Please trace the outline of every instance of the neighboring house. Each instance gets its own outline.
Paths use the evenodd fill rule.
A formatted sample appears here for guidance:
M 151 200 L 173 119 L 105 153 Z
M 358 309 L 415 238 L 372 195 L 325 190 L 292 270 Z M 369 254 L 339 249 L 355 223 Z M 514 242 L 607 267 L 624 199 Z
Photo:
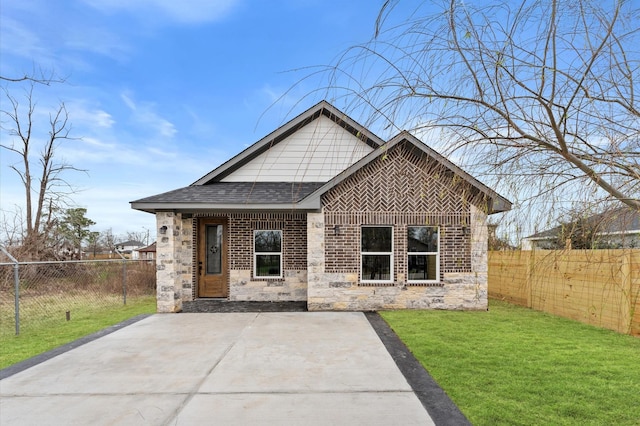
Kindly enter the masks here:
M 573 228 L 578 229 L 591 237 L 590 243 L 592 248 L 640 248 L 640 212 L 625 206 L 611 209 L 603 213 L 593 215 L 581 220 L 579 224 L 571 224 L 562 225 L 534 234 L 523 239 L 522 244 L 523 250 L 542 249 L 556 249 L 569 248 L 567 243 L 561 241 L 565 236 L 570 236 Z
M 223 298 L 238 301 L 306 301 L 309 310 L 445 309 L 487 309 L 487 215 L 508 210 L 512 204 L 405 131 L 386 143 L 324 100 L 262 139 L 189 186 L 131 202 L 132 208 L 156 214 L 158 230 L 157 253 L 157 303 L 159 312 L 179 312 L 183 302 L 201 298 Z
M 138 259 L 143 260 L 153 260 L 155 259 L 156 251 L 156 242 L 155 242 L 150 245 L 136 250 L 135 250 L 138 254 Z
M 115 248 L 118 252 L 124 255 L 129 255 L 130 259 L 137 260 L 138 258 L 138 250 L 146 245 L 139 241 L 130 240 L 120 243 L 116 243 Z

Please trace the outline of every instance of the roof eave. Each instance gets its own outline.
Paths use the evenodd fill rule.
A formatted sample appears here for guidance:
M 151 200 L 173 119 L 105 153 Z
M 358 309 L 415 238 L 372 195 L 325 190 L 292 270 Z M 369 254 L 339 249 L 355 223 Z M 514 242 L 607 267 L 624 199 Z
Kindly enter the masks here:
M 214 211 L 219 212 L 232 212 L 247 211 L 251 212 L 266 211 L 320 211 L 319 199 L 317 203 L 303 201 L 306 202 L 294 203 L 266 203 L 262 204 L 258 203 L 174 203 L 159 202 L 143 203 L 132 202 L 131 206 L 133 209 L 155 214 L 160 211 L 170 211 L 187 213 L 210 212 Z
M 489 215 L 497 213 L 501 213 L 509 211 L 512 209 L 512 203 L 503 197 L 493 191 L 492 191 L 496 198 L 492 198 L 493 201 L 488 213 Z
M 393 143 L 395 145 L 405 140 L 411 142 L 414 146 L 433 158 L 459 176 L 486 196 L 490 201 L 487 210 L 488 215 L 505 212 L 511 210 L 512 204 L 509 200 L 505 198 L 465 171 L 445 157 L 424 143 L 407 131 L 403 131 L 390 140 L 389 144 Z

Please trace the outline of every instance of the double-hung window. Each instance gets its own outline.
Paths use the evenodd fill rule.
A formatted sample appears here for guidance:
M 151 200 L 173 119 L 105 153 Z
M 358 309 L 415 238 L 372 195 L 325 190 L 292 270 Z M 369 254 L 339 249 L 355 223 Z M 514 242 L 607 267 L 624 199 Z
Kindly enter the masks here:
M 408 257 L 407 261 L 408 271 L 408 282 L 435 282 L 439 281 L 439 231 L 438 227 L 428 226 L 409 226 L 407 229 L 407 239 Z
M 282 230 L 256 230 L 254 233 L 254 277 L 278 278 L 282 278 Z
M 363 226 L 361 229 L 361 281 L 365 283 L 389 283 L 393 282 L 393 229 L 391 226 Z

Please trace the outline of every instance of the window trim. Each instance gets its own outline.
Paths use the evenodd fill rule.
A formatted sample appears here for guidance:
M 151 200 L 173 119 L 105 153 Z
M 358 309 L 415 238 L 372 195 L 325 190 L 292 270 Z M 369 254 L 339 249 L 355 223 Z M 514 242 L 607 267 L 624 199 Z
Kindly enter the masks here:
M 388 225 L 368 224 L 366 225 L 361 225 L 360 230 L 360 263 L 359 267 L 360 283 L 369 285 L 384 284 L 393 284 L 395 276 L 394 273 L 394 255 L 395 251 L 394 236 L 394 225 Z M 389 228 L 391 231 L 391 250 L 388 252 L 364 252 L 362 248 L 362 228 Z M 363 272 L 363 260 L 365 255 L 388 255 L 390 259 L 390 278 L 387 280 L 370 280 L 364 279 Z
M 283 247 L 284 243 L 283 238 L 284 234 L 282 230 L 274 229 L 257 229 L 253 231 L 253 240 L 252 244 L 253 252 L 253 279 L 262 280 L 277 279 L 282 279 L 284 275 L 283 274 Z M 256 234 L 259 232 L 280 232 L 280 252 L 256 252 Z M 257 256 L 272 256 L 276 255 L 280 257 L 279 266 L 279 272 L 280 272 L 278 276 L 274 275 L 262 276 L 257 275 Z
M 440 226 L 424 225 L 407 225 L 407 230 L 406 235 L 407 241 L 406 262 L 407 284 L 431 284 L 440 282 L 440 254 L 441 250 L 440 239 L 441 234 L 440 230 Z M 409 252 L 409 235 L 408 228 L 436 228 L 438 237 L 437 242 L 437 252 Z M 412 255 L 435 255 L 436 259 L 436 277 L 433 281 L 428 279 L 414 280 L 410 279 L 409 264 L 409 256 Z

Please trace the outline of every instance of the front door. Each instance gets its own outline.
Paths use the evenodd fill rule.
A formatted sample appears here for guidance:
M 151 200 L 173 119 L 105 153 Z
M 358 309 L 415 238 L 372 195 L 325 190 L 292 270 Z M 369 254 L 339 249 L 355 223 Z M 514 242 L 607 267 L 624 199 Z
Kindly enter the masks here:
M 207 298 L 228 297 L 227 276 L 227 223 L 225 219 L 221 218 L 208 218 L 199 220 L 198 231 L 198 297 Z

